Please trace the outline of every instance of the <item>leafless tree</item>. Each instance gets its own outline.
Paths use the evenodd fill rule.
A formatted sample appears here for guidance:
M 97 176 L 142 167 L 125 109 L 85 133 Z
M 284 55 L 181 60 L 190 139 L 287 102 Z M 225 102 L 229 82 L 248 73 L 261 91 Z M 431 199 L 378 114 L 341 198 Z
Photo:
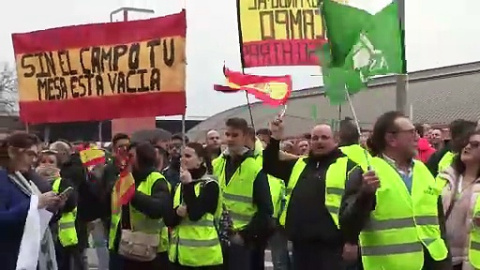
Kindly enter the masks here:
M 0 115 L 18 115 L 19 110 L 18 103 L 18 99 L 19 99 L 18 95 L 17 78 L 15 70 L 7 64 L 0 64 Z

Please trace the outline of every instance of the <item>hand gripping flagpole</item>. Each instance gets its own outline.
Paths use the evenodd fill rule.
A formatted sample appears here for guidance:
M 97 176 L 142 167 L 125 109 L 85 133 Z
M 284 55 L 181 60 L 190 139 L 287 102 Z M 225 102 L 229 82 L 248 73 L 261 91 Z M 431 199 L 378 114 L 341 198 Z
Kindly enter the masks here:
M 353 105 L 348 89 L 345 88 L 347 101 L 348 101 L 352 114 L 354 119 L 355 125 L 357 129 L 358 134 L 361 135 L 361 131 L 359 121 L 357 116 L 356 111 Z M 368 152 L 367 149 L 364 148 L 364 154 L 366 159 L 367 165 L 369 171 L 373 169 L 372 168 L 370 162 L 370 157 Z

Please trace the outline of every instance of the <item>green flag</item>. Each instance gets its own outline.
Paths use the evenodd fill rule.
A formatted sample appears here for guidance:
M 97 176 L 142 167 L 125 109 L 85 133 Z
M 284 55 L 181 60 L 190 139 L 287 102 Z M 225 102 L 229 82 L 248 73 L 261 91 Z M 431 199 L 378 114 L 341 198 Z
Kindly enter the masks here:
M 322 11 L 327 33 L 328 41 L 317 53 L 321 63 L 326 95 L 332 104 L 339 104 L 345 101 L 347 90 L 349 94 L 354 94 L 365 88 L 369 78 L 378 75 L 405 73 L 403 37 L 399 23 L 397 2 L 393 0 L 323 0 Z

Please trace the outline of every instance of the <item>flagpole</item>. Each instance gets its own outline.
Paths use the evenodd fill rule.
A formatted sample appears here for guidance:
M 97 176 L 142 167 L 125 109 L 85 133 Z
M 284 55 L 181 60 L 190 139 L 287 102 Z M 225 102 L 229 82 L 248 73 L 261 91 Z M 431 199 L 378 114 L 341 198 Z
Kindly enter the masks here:
M 345 87 L 347 101 L 348 101 L 354 120 L 355 125 L 357 129 L 358 134 L 360 135 L 362 134 L 361 131 L 360 125 L 355 109 L 349 93 L 348 92 L 348 91 Z M 364 151 L 368 169 L 371 170 L 370 159 L 368 152 L 365 148 Z
M 239 8 L 240 4 L 240 0 L 236 0 L 237 14 L 237 23 L 239 39 L 239 47 L 240 51 L 241 67 L 242 73 L 244 73 L 245 65 L 243 57 L 243 48 L 242 44 L 243 44 L 242 32 L 240 10 Z M 251 125 L 254 130 L 255 128 L 251 106 L 250 100 L 247 92 L 245 90 L 245 94 L 249 113 Z
M 182 142 L 183 140 L 182 145 L 184 149 L 186 145 L 186 119 L 185 114 L 186 113 L 182 114 L 182 118 L 181 122 L 182 128 Z
M 398 0 L 398 12 L 401 31 L 402 48 L 403 74 L 398 74 L 396 77 L 396 110 L 405 114 L 407 113 L 406 109 L 407 101 L 407 65 L 405 49 L 405 0 Z

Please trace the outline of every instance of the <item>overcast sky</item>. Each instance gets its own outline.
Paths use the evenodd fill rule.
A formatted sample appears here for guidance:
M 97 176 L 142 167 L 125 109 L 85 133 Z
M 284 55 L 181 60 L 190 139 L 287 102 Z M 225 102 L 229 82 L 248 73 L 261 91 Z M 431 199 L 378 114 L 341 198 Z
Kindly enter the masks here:
M 222 67 L 224 60 L 230 68 L 239 70 L 240 66 L 235 0 L 186 0 L 188 25 L 187 44 L 187 101 L 188 105 L 187 118 L 208 116 L 245 103 L 244 94 L 220 94 L 212 90 L 212 84 L 223 82 Z M 406 35 L 408 70 L 413 71 L 480 60 L 480 18 L 478 14 L 480 2 L 473 0 L 457 0 L 453 2 L 444 0 L 406 0 Z M 183 0 L 67 0 L 15 0 L 13 1 L 2 1 L 0 21 L 0 61 L 14 62 L 11 33 L 25 32 L 69 25 L 104 22 L 109 21 L 109 15 L 112 10 L 125 5 L 154 9 L 159 16 L 180 11 Z M 294 90 L 321 84 L 321 78 L 310 76 L 319 74 L 319 67 L 290 67 L 288 68 L 262 68 L 245 70 L 246 72 L 256 74 L 282 75 L 293 74 Z

